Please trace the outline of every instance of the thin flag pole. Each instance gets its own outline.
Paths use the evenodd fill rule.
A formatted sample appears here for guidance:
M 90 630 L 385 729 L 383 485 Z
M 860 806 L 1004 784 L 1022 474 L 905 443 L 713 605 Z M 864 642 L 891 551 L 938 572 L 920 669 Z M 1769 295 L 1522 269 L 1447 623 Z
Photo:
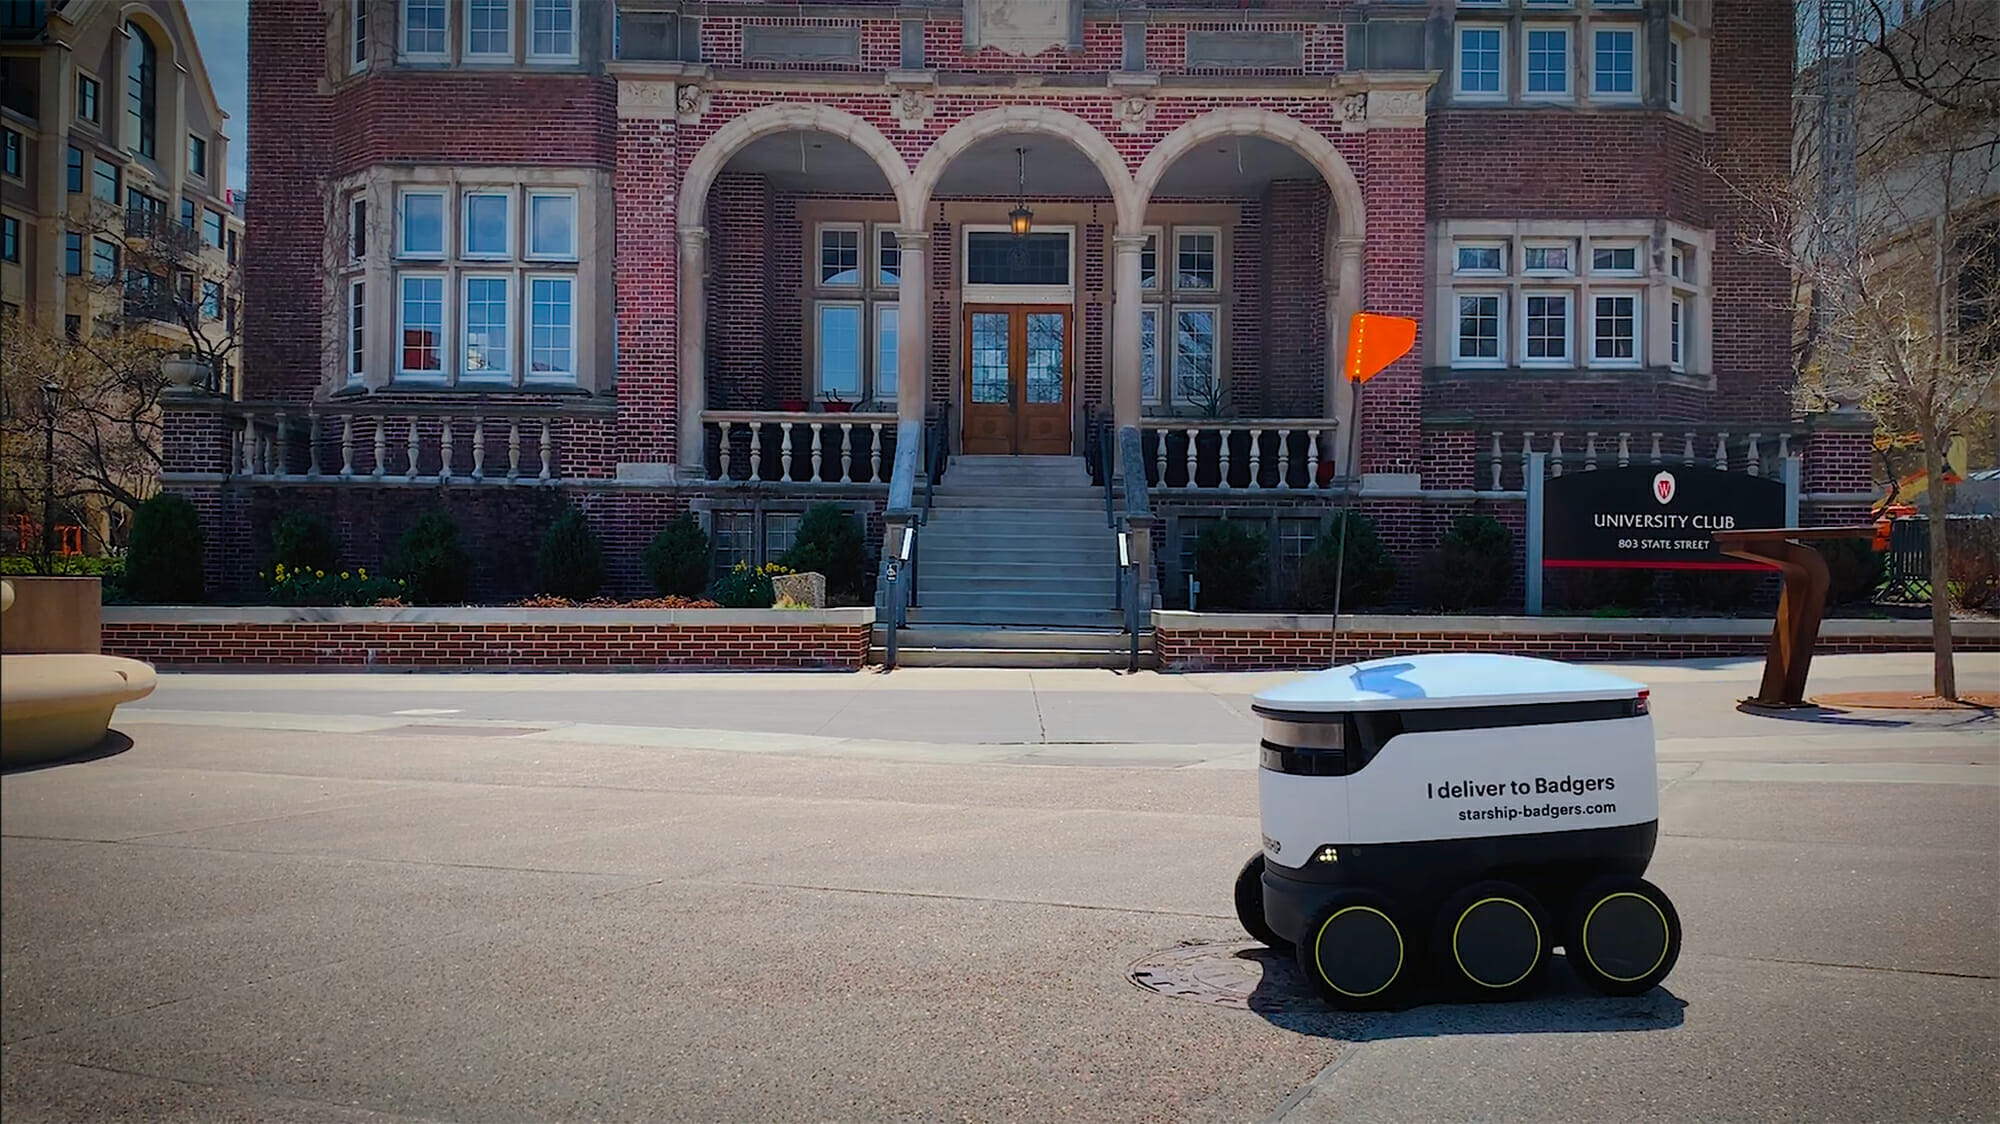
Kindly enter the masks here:
M 1365 382 L 1352 382 L 1353 392 L 1351 397 L 1348 433 L 1348 465 L 1343 484 L 1336 566 L 1336 580 L 1333 600 L 1331 630 L 1337 646 L 1338 623 L 1344 582 L 1344 562 L 1357 458 L 1361 435 L 1358 429 L 1361 396 Z M 1337 655 L 1337 648 L 1330 652 L 1330 657 Z

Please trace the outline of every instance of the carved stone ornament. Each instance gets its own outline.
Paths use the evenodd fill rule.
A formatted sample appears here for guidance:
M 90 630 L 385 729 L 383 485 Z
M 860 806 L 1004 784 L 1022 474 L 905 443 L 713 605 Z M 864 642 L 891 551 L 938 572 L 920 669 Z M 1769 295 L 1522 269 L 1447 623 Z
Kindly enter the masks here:
M 1124 132 L 1131 133 L 1139 133 L 1144 131 L 1154 117 L 1156 106 L 1154 99 L 1142 96 L 1130 96 L 1120 99 L 1117 105 L 1115 114 Z
M 676 115 L 684 121 L 698 121 L 707 110 L 710 100 L 709 91 L 698 85 L 689 84 L 676 87 Z
M 670 83 L 647 80 L 620 80 L 618 87 L 618 107 L 620 116 L 632 118 L 668 118 L 675 113 L 675 89 Z
M 920 90 L 912 89 L 892 91 L 892 110 L 900 127 L 912 130 L 923 128 L 931 115 L 933 108 L 933 99 Z
M 1368 120 L 1369 96 L 1363 92 L 1339 98 L 1337 105 L 1339 120 L 1344 131 L 1359 131 L 1366 128 Z
M 1372 90 L 1368 93 L 1367 117 L 1370 125 L 1376 127 L 1421 127 L 1425 119 L 1425 95 L 1422 90 Z

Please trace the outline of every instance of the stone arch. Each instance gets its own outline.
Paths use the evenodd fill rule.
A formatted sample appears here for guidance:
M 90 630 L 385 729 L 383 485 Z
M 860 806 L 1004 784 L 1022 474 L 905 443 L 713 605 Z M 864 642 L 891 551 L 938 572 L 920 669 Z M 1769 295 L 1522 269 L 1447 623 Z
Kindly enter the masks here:
M 678 195 L 678 229 L 683 235 L 702 229 L 708 192 L 730 158 L 753 141 L 772 134 L 797 131 L 824 133 L 844 139 L 869 156 L 885 175 L 905 217 L 921 213 L 921 207 L 911 208 L 911 176 L 905 161 L 890 140 L 869 122 L 832 106 L 800 103 L 784 103 L 761 106 L 730 120 L 710 137 L 692 159 L 682 179 Z
M 1337 225 L 1338 237 L 1361 237 L 1365 231 L 1365 206 L 1361 188 L 1346 160 L 1327 137 L 1294 118 L 1269 110 L 1244 107 L 1216 110 L 1190 120 L 1162 139 L 1146 157 L 1135 180 L 1140 206 L 1146 205 L 1164 174 L 1182 156 L 1206 142 L 1224 136 L 1256 136 L 1286 145 L 1313 164 L 1328 184 L 1338 222 L 1329 226 L 1330 236 Z
M 1115 147 L 1095 127 L 1070 112 L 1044 106 L 1008 106 L 977 113 L 960 121 L 944 132 L 919 161 L 913 173 L 911 199 L 914 209 L 905 211 L 906 224 L 921 225 L 923 212 L 946 170 L 957 157 L 988 138 L 1017 133 L 1032 133 L 1060 138 L 1075 147 L 1099 170 L 1113 199 L 1120 232 L 1137 232 L 1143 224 L 1143 199 L 1135 189 L 1129 170 Z
M 1314 165 L 1329 187 L 1332 211 L 1327 223 L 1324 256 L 1326 299 L 1325 417 L 1339 421 L 1333 441 L 1336 464 L 1349 465 L 1354 437 L 1346 423 L 1353 400 L 1351 387 L 1340 375 L 1340 357 L 1345 350 L 1348 319 L 1363 308 L 1362 258 L 1367 225 L 1363 192 L 1348 163 L 1329 138 L 1301 121 L 1275 111 L 1241 107 L 1213 111 L 1188 121 L 1161 140 L 1145 158 L 1135 180 L 1140 210 L 1144 209 L 1164 175 L 1179 158 L 1204 143 L 1224 136 L 1256 136 L 1285 145 Z

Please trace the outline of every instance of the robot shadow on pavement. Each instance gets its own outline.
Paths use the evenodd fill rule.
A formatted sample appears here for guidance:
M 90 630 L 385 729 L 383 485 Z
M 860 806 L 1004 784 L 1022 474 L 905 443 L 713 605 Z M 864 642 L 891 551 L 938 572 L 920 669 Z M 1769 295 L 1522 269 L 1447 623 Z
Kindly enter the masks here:
M 1257 695 L 1253 709 L 1263 723 L 1258 784 L 1263 848 L 1244 865 L 1234 889 L 1237 914 L 1247 932 L 1274 950 L 1295 952 L 1299 972 L 1327 1005 L 1345 1011 L 1397 1009 L 1428 1001 L 1519 999 L 1537 991 L 1558 946 L 1582 984 L 1605 996 L 1640 996 L 1667 978 L 1680 954 L 1681 923 L 1667 895 L 1644 879 L 1658 832 L 1657 770 L 1647 688 L 1605 672 L 1544 660 L 1489 654 L 1450 654 L 1378 660 L 1336 668 Z

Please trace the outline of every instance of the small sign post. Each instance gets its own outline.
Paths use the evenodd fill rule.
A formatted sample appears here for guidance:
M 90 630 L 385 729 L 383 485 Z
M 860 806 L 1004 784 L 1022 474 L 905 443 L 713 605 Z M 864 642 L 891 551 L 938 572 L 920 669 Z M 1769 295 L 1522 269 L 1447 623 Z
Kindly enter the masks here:
M 1351 317 L 1343 371 L 1352 388 L 1347 438 L 1348 460 L 1340 515 L 1341 527 L 1337 553 L 1331 631 L 1337 633 L 1344 572 L 1344 559 L 1350 506 L 1354 488 L 1360 438 L 1358 423 L 1363 385 L 1386 367 L 1409 352 L 1414 345 L 1418 324 L 1414 319 L 1362 312 Z

